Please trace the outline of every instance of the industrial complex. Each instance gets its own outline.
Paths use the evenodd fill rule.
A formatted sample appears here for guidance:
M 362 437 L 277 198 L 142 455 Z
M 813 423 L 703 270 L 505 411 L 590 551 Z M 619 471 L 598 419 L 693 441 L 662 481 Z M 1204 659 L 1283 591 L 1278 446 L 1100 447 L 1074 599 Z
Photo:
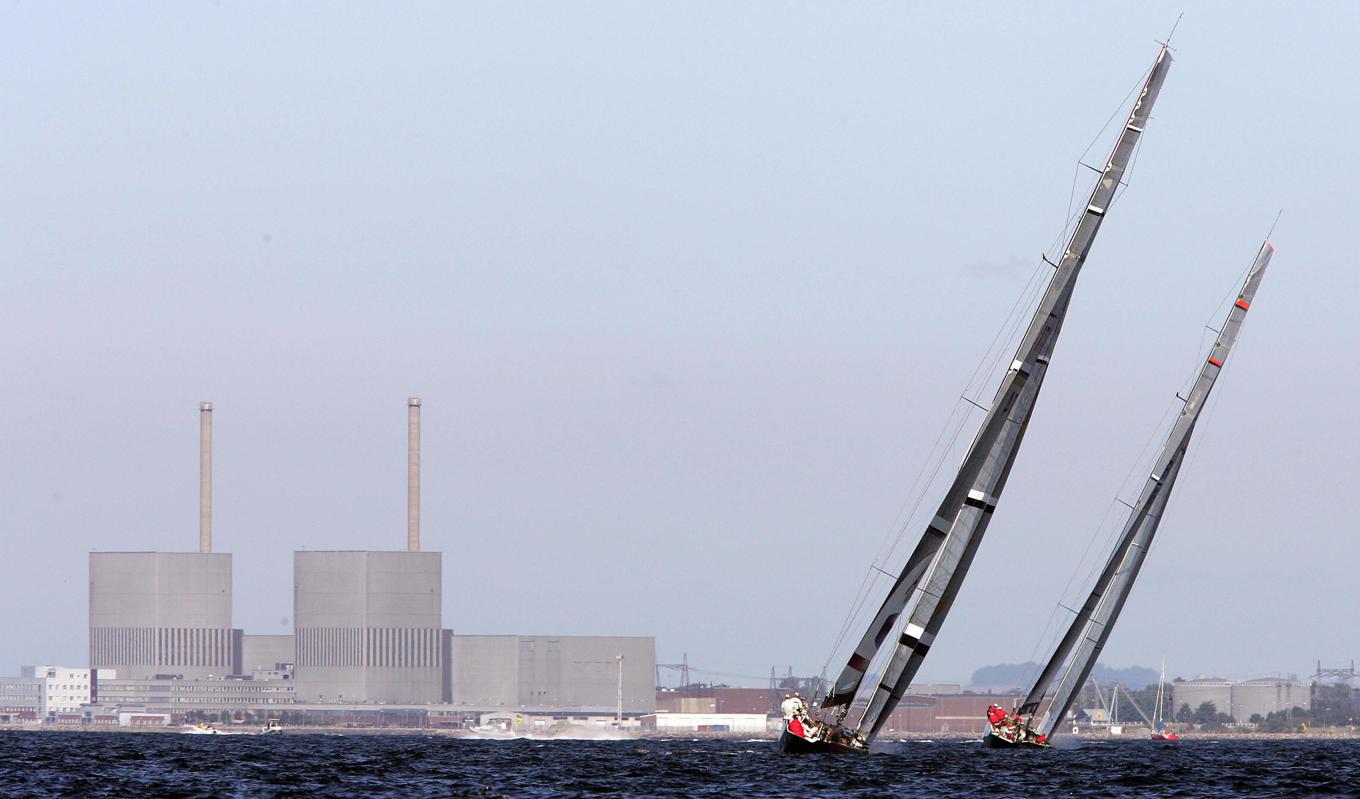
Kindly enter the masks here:
M 234 626 L 232 616 L 232 555 L 212 550 L 212 403 L 200 404 L 200 521 L 197 552 L 94 552 L 89 555 L 89 666 L 81 668 L 28 666 L 23 676 L 0 681 L 0 717 L 130 724 L 179 722 L 193 713 L 249 713 L 346 720 L 414 715 L 457 725 L 479 724 L 488 713 L 569 720 L 597 718 L 630 725 L 655 712 L 655 639 L 636 636 L 462 636 L 446 628 L 442 614 L 442 554 L 420 550 L 420 398 L 407 400 L 407 525 L 405 550 L 294 552 L 293 634 L 253 636 Z

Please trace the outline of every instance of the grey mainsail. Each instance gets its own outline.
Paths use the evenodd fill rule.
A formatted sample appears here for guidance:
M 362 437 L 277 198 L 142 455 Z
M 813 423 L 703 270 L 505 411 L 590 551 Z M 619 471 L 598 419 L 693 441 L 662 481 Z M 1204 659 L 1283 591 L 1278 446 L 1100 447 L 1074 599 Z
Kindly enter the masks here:
M 1270 242 L 1263 243 L 1213 348 L 1203 366 L 1175 424 L 1154 463 L 1154 467 L 1095 586 L 1018 712 L 1021 716 L 1035 714 L 1056 677 L 1057 686 L 1042 719 L 1031 729 L 1047 738 L 1065 716 L 1081 687 L 1085 684 L 1142 567 L 1163 515 L 1201 412 L 1232 349 L 1263 276 L 1275 251 Z
M 946 617 L 975 554 L 1009 475 L 1044 379 L 1080 271 L 1142 135 L 1172 60 L 1165 45 L 1159 52 L 1098 181 L 1075 228 L 1004 378 L 951 486 L 879 610 L 822 704 L 824 708 L 841 707 L 839 723 L 860 690 L 871 660 L 886 643 L 895 648 L 857 726 L 863 741 L 875 736 L 911 682 Z M 888 639 L 909 607 L 910 611 L 899 639 L 889 644 Z

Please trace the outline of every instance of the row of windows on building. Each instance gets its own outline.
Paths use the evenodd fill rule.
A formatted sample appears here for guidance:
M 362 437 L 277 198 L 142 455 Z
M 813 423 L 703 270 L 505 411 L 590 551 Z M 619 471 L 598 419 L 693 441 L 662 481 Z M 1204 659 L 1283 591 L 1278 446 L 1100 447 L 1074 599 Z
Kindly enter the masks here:
M 153 692 L 172 693 L 265 693 L 293 692 L 290 684 L 271 685 L 267 682 L 259 683 L 250 681 L 234 682 L 223 682 L 219 684 L 206 684 L 202 681 L 195 681 L 182 684 L 163 684 L 149 685 L 143 684 L 123 685 L 104 683 L 99 692 L 101 697 L 119 694 Z
M 226 696 L 222 697 L 164 696 L 148 693 L 114 697 L 101 695 L 100 702 L 123 705 L 152 705 L 175 704 L 202 705 L 238 705 L 277 704 L 291 704 L 296 701 L 291 694 L 272 696 Z

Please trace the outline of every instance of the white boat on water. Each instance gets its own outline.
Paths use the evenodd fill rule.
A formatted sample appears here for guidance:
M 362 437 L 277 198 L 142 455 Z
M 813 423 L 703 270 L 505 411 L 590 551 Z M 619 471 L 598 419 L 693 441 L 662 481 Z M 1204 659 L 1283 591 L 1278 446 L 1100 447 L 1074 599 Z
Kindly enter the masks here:
M 219 730 L 212 724 L 202 722 L 192 725 L 186 725 L 186 727 L 182 732 L 186 734 L 207 735 L 223 735 L 232 733 L 225 733 Z

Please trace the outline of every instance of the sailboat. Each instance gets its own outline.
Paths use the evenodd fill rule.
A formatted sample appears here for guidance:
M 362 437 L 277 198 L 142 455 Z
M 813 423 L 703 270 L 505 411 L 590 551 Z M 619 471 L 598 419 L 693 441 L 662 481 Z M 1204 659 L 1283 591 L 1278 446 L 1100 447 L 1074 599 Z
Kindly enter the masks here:
M 947 493 L 842 670 L 814 716 L 806 711 L 790 714 L 779 739 L 780 752 L 867 752 L 870 741 L 880 732 L 914 678 L 944 622 L 996 508 L 1030 420 L 1080 272 L 1143 133 L 1172 60 L 1166 45 L 1162 46 L 1059 261 L 1050 265 L 1055 268 L 1011 363 Z M 882 652 L 888 658 L 876 680 L 867 680 L 872 660 Z M 862 704 L 863 710 L 852 725 L 847 715 Z
M 1165 658 L 1163 658 L 1156 697 L 1156 706 L 1154 710 L 1150 740 L 1158 742 L 1174 742 L 1179 741 L 1179 735 L 1167 727 L 1164 712 L 1165 696 L 1164 692 L 1166 684 L 1165 675 Z
M 1199 417 L 1231 351 L 1275 249 L 1267 240 L 1260 248 L 1245 281 L 1192 388 L 1155 462 L 1154 467 L 1127 519 L 1095 585 L 1017 712 L 998 722 L 993 722 L 983 741 L 994 747 L 1045 746 L 1085 683 L 1134 584 L 1161 521 Z

